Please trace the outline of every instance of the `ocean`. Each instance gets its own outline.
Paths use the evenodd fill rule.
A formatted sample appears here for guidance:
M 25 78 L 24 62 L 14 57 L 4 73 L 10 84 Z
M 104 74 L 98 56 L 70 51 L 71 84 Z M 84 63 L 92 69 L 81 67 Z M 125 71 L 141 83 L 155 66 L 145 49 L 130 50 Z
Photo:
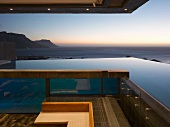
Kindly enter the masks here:
M 19 56 L 47 56 L 51 57 L 51 59 L 75 59 L 94 58 L 110 58 L 127 57 L 131 56 L 132 57 L 141 58 L 151 60 L 155 59 L 161 61 L 161 62 L 170 64 L 170 47 L 57 47 L 59 48 L 41 49 L 19 49 L 16 51 L 16 55 Z

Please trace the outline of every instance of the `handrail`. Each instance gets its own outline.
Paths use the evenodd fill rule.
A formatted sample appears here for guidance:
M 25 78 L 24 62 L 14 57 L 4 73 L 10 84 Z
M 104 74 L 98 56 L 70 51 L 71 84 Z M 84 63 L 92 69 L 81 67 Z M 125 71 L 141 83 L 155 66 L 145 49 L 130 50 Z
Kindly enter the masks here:
M 165 106 L 161 103 L 155 98 L 148 93 L 143 89 L 134 83 L 133 81 L 125 79 L 126 78 L 121 78 L 123 82 L 127 84 L 136 94 L 140 96 L 140 98 L 144 100 L 156 113 L 164 119 L 170 124 L 170 109 Z
M 1 69 L 0 72 L 0 78 L 106 78 L 104 77 L 113 78 L 120 78 L 125 77 L 129 78 L 129 71 L 125 70 L 23 70 L 5 69 Z

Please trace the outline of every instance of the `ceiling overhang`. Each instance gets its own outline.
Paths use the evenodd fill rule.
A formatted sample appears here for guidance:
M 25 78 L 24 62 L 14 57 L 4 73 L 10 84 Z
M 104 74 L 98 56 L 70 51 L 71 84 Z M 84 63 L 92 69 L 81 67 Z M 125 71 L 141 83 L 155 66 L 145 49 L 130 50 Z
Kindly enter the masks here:
M 98 4 L 102 3 L 103 0 L 1 0 L 0 3 L 5 4 L 90 4 L 94 3 Z
M 149 0 L 0 0 L 0 13 L 131 13 L 144 4 Z

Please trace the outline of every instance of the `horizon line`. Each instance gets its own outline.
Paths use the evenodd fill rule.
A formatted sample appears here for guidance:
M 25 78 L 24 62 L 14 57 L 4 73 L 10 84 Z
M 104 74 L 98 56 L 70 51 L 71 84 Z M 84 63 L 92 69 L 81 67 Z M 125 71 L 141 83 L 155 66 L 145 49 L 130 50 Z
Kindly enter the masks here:
M 57 46 L 62 47 L 170 47 L 170 43 L 169 45 L 165 44 L 160 44 L 162 45 L 156 44 L 150 45 L 152 44 L 144 45 L 139 45 L 141 44 L 137 45 L 133 45 L 129 44 L 128 46 L 128 44 L 124 45 L 111 45 L 97 44 L 93 45 L 95 44 L 90 45 L 78 44 L 56 44 Z

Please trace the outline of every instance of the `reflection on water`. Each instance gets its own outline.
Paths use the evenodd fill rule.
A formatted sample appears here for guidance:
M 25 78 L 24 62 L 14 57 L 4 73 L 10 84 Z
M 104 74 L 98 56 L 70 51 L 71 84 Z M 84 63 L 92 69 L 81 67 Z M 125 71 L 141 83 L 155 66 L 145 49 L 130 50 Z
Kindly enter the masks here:
M 168 64 L 161 63 L 145 60 L 134 58 L 99 58 L 97 59 L 69 59 L 45 60 L 39 60 L 33 61 L 35 60 L 23 61 L 17 61 L 16 64 L 16 68 L 19 69 L 68 69 L 72 70 L 73 69 L 80 69 L 82 70 L 89 69 L 93 70 L 98 69 L 104 70 L 107 69 L 125 69 L 130 71 L 130 79 L 140 86 L 150 94 L 156 98 L 165 105 L 170 108 L 170 102 L 169 98 L 170 94 L 170 65 Z
M 41 111 L 41 104 L 43 100 L 44 102 L 45 96 L 45 79 L 26 79 L 24 78 L 20 79 L 16 79 L 18 78 L 12 79 L 13 78 L 7 79 L 0 79 L 0 113 L 37 113 Z

